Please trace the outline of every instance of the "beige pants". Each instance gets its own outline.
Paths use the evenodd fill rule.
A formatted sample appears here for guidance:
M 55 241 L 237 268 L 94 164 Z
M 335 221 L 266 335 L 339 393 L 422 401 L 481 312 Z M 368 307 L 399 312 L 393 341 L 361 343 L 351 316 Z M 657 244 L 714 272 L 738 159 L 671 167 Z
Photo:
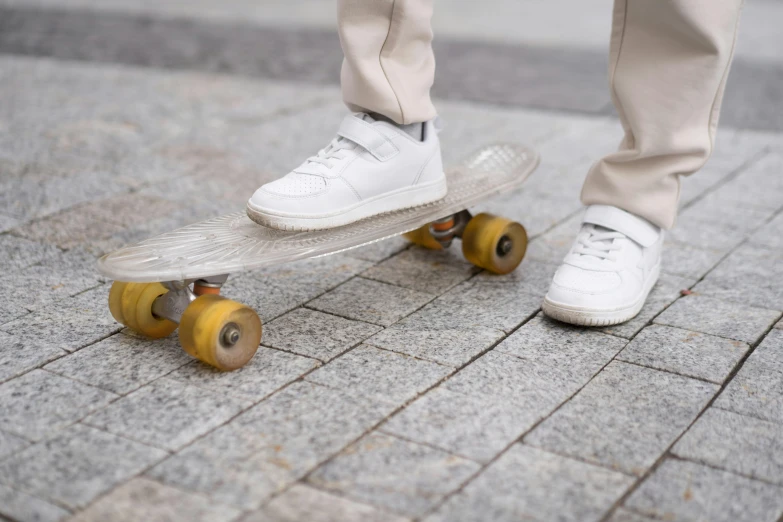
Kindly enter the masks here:
M 603 158 L 591 168 L 582 190 L 582 203 L 612 205 L 643 217 L 664 228 L 670 228 L 675 220 L 680 187 L 679 176 L 693 173 L 705 163 L 712 150 L 722 96 L 733 52 L 742 0 L 615 0 L 610 50 L 609 76 L 611 95 L 626 133 L 618 151 Z M 344 100 L 351 110 L 378 112 L 399 123 L 426 121 L 437 114 L 429 96 L 436 68 L 431 45 L 432 38 L 431 21 L 434 0 L 339 0 L 339 31 L 345 57 L 341 76 Z

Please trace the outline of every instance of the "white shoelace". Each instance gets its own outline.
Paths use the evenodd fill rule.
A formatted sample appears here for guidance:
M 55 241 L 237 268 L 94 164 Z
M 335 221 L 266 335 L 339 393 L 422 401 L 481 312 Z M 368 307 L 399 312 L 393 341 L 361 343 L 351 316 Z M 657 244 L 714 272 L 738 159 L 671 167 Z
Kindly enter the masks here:
M 582 255 L 591 256 L 603 260 L 607 260 L 615 261 L 616 259 L 611 253 L 622 248 L 621 246 L 614 243 L 613 239 L 621 239 L 626 237 L 624 234 L 606 229 L 606 231 L 599 230 L 596 227 L 589 230 L 587 234 L 580 234 L 575 248 L 574 253 Z
M 345 156 L 342 151 L 354 149 L 356 145 L 349 140 L 339 137 L 335 137 L 326 148 L 321 150 L 314 156 L 309 157 L 306 162 L 320 163 L 330 169 L 334 166 L 331 160 L 336 159 L 341 159 Z

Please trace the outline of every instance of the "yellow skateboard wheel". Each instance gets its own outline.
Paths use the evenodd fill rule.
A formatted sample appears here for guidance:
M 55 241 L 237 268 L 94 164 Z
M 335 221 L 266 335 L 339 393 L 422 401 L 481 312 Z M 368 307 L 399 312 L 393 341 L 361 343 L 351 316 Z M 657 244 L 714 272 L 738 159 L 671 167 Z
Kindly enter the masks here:
M 127 326 L 122 311 L 122 297 L 128 283 L 116 281 L 112 283 L 109 294 L 109 309 L 114 319 L 119 323 Z
M 169 291 L 161 283 L 119 283 L 125 287 L 121 290 L 119 311 L 116 315 L 112 310 L 116 320 L 120 316 L 124 325 L 146 336 L 153 338 L 160 338 L 168 336 L 177 328 L 177 324 L 167 319 L 157 317 L 153 314 L 152 307 L 155 300 Z M 110 294 L 110 311 L 113 306 L 117 308 L 115 300 L 114 302 L 111 294 L 115 292 L 114 285 Z M 116 294 L 120 291 L 119 285 Z
M 192 356 L 221 370 L 232 370 L 242 367 L 253 357 L 259 347 L 262 334 L 262 323 L 256 312 L 249 307 L 213 294 L 204 294 L 195 299 L 186 309 L 181 319 L 179 330 L 179 339 L 184 350 Z
M 469 221 L 462 234 L 462 247 L 465 258 L 474 265 L 497 274 L 506 274 L 512 272 L 521 262 L 525 256 L 528 240 L 526 231 L 522 225 L 507 219 L 484 213 L 475 216 Z
M 411 242 L 422 247 L 434 250 L 440 250 L 443 248 L 442 244 L 433 237 L 430 232 L 429 223 L 415 230 L 402 234 L 406 239 Z

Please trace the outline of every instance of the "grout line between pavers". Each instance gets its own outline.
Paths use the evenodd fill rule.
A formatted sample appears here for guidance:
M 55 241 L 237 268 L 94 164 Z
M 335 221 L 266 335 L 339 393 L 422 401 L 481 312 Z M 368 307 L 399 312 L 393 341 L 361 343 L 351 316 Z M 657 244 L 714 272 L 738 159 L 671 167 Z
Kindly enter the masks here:
M 766 336 L 774 327 L 774 322 L 761 337 L 757 340 L 737 363 L 716 392 L 689 424 L 660 455 L 653 465 L 649 468 L 639 478 L 612 506 L 606 514 L 601 520 L 601 522 L 608 522 L 610 518 L 616 511 L 619 507 L 623 506 L 627 500 L 649 477 L 653 475 L 666 459 L 672 455 L 672 449 L 703 415 L 716 401 L 728 386 L 747 360 L 761 343 Z
M 701 460 L 684 457 L 670 452 L 668 456 L 668 460 L 676 460 L 676 461 L 692 463 L 712 469 L 748 479 L 753 481 L 760 482 L 780 488 L 781 495 L 783 493 L 783 482 L 776 482 L 770 479 L 750 475 L 750 474 L 739 472 L 720 467 L 715 465 Z

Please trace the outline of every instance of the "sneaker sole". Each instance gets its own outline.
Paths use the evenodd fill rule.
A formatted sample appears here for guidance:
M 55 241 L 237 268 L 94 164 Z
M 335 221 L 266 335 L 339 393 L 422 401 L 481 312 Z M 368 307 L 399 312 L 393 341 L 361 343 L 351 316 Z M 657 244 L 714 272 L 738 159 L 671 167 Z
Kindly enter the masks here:
M 547 316 L 562 322 L 580 326 L 596 327 L 616 325 L 626 322 L 636 317 L 643 307 L 650 292 L 658 279 L 660 271 L 660 262 L 652 271 L 645 286 L 645 290 L 636 302 L 632 306 L 611 310 L 597 310 L 584 307 L 573 307 L 551 301 L 546 296 L 542 305 L 542 309 Z
M 255 207 L 248 203 L 246 211 L 249 218 L 260 225 L 275 229 L 287 231 L 308 231 L 329 229 L 349 224 L 367 218 L 381 214 L 416 207 L 437 201 L 447 196 L 447 184 L 445 174 L 442 179 L 425 185 L 416 185 L 393 192 L 380 195 L 337 213 L 311 216 L 292 216 L 277 214 L 266 209 Z

